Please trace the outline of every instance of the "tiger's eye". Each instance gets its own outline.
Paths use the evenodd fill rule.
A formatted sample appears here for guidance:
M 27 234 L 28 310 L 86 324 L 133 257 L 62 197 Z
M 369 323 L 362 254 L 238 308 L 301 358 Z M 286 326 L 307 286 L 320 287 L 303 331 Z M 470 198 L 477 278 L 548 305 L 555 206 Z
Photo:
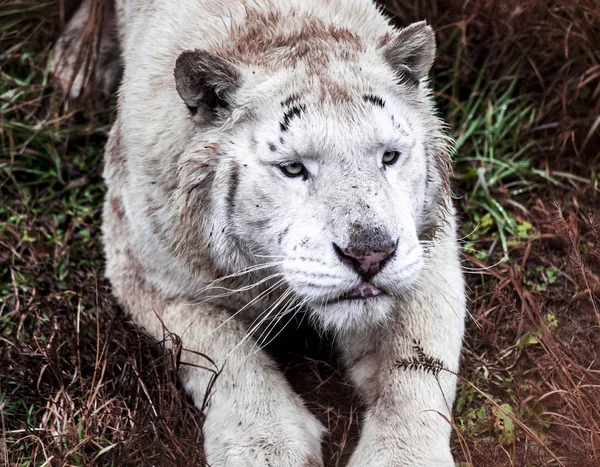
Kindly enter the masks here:
M 398 151 L 387 151 L 383 154 L 382 161 L 383 165 L 386 166 L 390 166 L 396 163 L 398 160 L 400 156 L 400 152 Z
M 305 177 L 307 176 L 307 171 L 303 164 L 297 162 L 289 164 L 280 166 L 280 170 L 287 176 L 291 178 L 300 177 L 300 176 Z

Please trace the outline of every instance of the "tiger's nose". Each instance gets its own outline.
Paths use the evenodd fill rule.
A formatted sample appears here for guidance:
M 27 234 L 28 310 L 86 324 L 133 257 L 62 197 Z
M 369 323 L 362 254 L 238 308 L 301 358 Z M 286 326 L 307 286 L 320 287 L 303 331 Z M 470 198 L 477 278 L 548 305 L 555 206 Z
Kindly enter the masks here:
M 349 244 L 345 249 L 340 247 L 333 242 L 333 247 L 340 261 L 354 269 L 364 280 L 368 280 L 378 273 L 395 253 L 397 246 L 397 242 L 390 239 L 383 242 L 378 242 L 378 245 L 369 247 Z

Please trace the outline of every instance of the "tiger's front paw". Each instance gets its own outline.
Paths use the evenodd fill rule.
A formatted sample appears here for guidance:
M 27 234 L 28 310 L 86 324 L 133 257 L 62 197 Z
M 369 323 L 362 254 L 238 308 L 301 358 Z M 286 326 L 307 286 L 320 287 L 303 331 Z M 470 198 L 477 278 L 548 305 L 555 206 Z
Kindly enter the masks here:
M 347 467 L 455 467 L 454 461 L 450 450 L 449 439 L 444 430 L 436 430 L 418 423 L 397 423 L 387 424 L 381 419 L 376 423 L 372 420 L 368 420 L 365 424 L 357 447 Z
M 386 446 L 379 443 L 375 443 L 368 445 L 358 446 L 347 467 L 388 467 L 392 466 L 399 467 L 456 467 L 449 448 L 445 447 L 441 447 L 432 451 L 425 449 L 420 452 L 413 446 L 408 446 L 399 444 L 395 446 Z
M 210 410 L 204 425 L 205 441 L 205 450 L 208 464 L 213 467 L 322 467 L 321 440 L 325 430 L 317 419 L 304 408 L 293 403 L 287 404 L 283 403 L 275 410 L 271 407 L 256 406 L 251 410 L 236 410 L 234 406 L 226 412 Z

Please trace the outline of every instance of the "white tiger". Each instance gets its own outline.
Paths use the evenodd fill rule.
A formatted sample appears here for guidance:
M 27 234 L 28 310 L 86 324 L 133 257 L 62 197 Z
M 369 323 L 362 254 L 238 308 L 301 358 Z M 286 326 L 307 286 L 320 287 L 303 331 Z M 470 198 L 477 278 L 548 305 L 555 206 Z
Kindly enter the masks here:
M 118 0 L 105 19 L 96 84 L 106 91 L 115 85 L 122 68 L 117 115 L 106 149 L 105 179 L 108 188 L 103 223 L 109 279 L 120 302 L 136 321 L 160 340 L 165 329 L 182 337 L 185 362 L 206 365 L 200 354 L 208 355 L 220 370 L 205 411 L 205 450 L 209 466 L 322 466 L 321 442 L 325 430 L 294 392 L 256 337 L 285 314 L 307 309 L 317 327 L 332 331 L 348 376 L 367 405 L 360 439 L 349 466 L 452 466 L 449 419 L 454 398 L 465 311 L 465 296 L 448 185 L 448 148 L 441 121 L 436 117 L 427 78 L 435 53 L 434 33 L 423 21 L 397 31 L 371 0 Z M 77 97 L 87 84 L 77 69 L 82 33 L 94 4 L 85 0 L 55 49 L 54 70 L 59 81 Z M 180 379 L 200 408 L 212 374 L 194 366 L 184 364 Z

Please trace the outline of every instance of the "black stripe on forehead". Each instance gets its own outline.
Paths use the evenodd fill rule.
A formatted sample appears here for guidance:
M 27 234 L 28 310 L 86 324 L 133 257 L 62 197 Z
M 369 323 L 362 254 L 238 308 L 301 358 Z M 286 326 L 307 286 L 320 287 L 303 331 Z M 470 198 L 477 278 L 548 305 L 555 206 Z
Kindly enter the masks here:
M 366 102 L 370 102 L 373 104 L 382 108 L 384 108 L 385 104 L 385 102 L 381 97 L 371 94 L 365 94 L 367 95 L 363 95 L 363 100 Z
M 284 115 L 283 122 L 280 122 L 280 128 L 282 132 L 288 131 L 289 125 L 291 120 L 296 117 L 300 117 L 306 110 L 306 106 L 304 104 L 300 104 L 292 107 L 286 111 Z

